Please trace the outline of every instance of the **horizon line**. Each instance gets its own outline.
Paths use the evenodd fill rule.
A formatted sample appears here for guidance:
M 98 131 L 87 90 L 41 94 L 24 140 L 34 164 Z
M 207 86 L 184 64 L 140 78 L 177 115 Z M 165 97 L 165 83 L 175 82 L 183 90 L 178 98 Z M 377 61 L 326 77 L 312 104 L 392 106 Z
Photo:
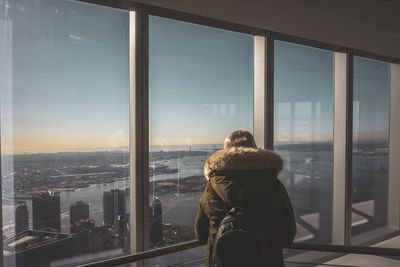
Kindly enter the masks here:
M 12 153 L 6 152 L 1 151 L 1 155 L 23 155 L 46 154 L 69 153 L 76 153 L 83 152 L 81 153 L 100 152 L 108 152 L 128 150 L 129 152 L 129 146 L 125 147 L 110 148 L 83 149 L 72 149 L 66 150 L 44 151 L 20 151 Z M 197 146 L 214 145 L 223 146 L 223 143 L 205 143 L 203 144 L 194 144 L 190 145 L 186 144 L 162 145 L 150 145 L 149 148 L 162 147 L 176 147 L 180 146 L 189 147 Z M 284 141 L 280 141 L 274 142 L 274 144 L 285 145 L 307 144 L 310 143 L 333 143 L 333 141 L 329 141 L 300 141 L 296 142 Z M 385 141 L 385 139 L 378 138 L 380 139 L 372 139 L 356 140 L 359 141 Z

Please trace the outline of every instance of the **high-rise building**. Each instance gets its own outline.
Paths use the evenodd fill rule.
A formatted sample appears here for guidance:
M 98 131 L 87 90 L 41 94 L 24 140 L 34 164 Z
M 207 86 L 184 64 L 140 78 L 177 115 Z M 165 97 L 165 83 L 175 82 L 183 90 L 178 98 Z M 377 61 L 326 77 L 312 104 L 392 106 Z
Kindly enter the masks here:
M 32 202 L 33 224 L 33 229 L 36 230 L 52 229 L 60 232 L 60 196 L 51 192 L 47 193 L 42 193 L 36 194 L 32 196 Z
M 125 192 L 127 191 L 122 191 L 118 189 L 113 190 L 109 191 L 103 192 L 103 219 L 104 225 L 111 226 L 113 225 L 116 220 L 116 217 L 119 216 L 125 219 L 126 215 L 126 204 L 125 197 L 126 199 Z
M 81 201 L 77 201 L 76 203 L 71 204 L 70 209 L 70 223 L 71 227 L 76 222 L 82 220 L 88 219 L 89 217 L 89 204 L 86 202 Z
M 150 242 L 153 244 L 162 241 L 163 235 L 162 230 L 163 232 L 162 221 L 162 207 L 161 202 L 156 196 L 153 201 L 153 205 L 150 208 Z
M 29 214 L 28 209 L 25 202 L 23 203 L 18 205 L 15 211 L 15 233 L 17 234 L 26 230 L 28 230 L 29 226 Z
M 95 224 L 94 220 L 90 219 L 83 219 L 76 221 L 70 226 L 70 230 L 71 234 L 74 233 L 89 232 L 94 230 L 95 228 Z

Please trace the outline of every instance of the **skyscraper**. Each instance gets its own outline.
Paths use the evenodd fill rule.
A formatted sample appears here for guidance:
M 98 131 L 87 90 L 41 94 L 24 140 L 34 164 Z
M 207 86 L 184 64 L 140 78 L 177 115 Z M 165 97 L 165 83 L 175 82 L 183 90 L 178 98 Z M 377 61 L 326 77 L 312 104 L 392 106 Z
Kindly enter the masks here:
M 71 204 L 70 209 L 70 223 L 71 227 L 76 222 L 82 220 L 88 219 L 89 217 L 89 204 L 86 202 L 81 201 L 77 201 L 76 203 Z
M 90 219 L 82 219 L 74 222 L 70 227 L 70 232 L 71 234 L 74 233 L 89 232 L 94 230 L 95 228 L 95 224 L 94 220 Z
M 150 208 L 150 241 L 152 244 L 156 244 L 158 242 L 162 241 L 163 236 L 162 217 L 162 207 L 161 202 L 156 196 L 153 200 L 153 204 Z
M 15 233 L 17 234 L 26 230 L 28 230 L 29 226 L 29 216 L 28 209 L 25 202 L 23 203 L 18 205 L 15 211 Z
M 37 230 L 41 230 L 51 228 L 59 232 L 60 232 L 60 196 L 51 192 L 46 193 L 39 193 L 32 196 L 32 201 L 33 223 L 33 229 Z
M 113 225 L 115 220 L 116 220 L 116 216 L 120 216 L 121 218 L 125 219 L 126 215 L 126 210 L 125 191 L 122 191 L 118 189 L 114 189 L 112 190 L 103 192 L 103 220 L 104 224 L 108 226 L 112 226 Z

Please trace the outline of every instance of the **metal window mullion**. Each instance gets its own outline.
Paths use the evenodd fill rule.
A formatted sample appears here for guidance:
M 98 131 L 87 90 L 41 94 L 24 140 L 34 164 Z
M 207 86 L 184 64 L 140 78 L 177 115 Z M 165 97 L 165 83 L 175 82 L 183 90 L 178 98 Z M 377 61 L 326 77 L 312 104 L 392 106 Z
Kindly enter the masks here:
M 142 86 L 142 123 L 142 138 L 141 140 L 143 148 L 142 153 L 142 187 L 143 197 L 142 201 L 143 213 L 143 249 L 147 251 L 150 247 L 150 233 L 149 210 L 149 12 L 145 5 L 143 5 L 142 12 L 142 57 L 142 77 L 143 81 Z
M 346 223 L 345 219 L 346 209 L 346 179 L 347 135 L 346 129 L 347 129 L 347 79 L 347 53 L 335 52 L 334 55 L 334 123 L 333 156 L 332 206 L 332 235 L 331 240 L 332 244 L 343 245 L 345 242 L 345 228 Z
M 347 66 L 346 70 L 347 74 L 346 81 L 346 142 L 346 153 L 345 157 L 346 161 L 345 169 L 346 173 L 345 179 L 345 235 L 344 239 L 345 245 L 351 245 L 351 235 L 352 213 L 351 209 L 352 207 L 352 170 L 353 136 L 353 113 L 354 75 L 354 57 L 352 52 L 347 52 Z
M 265 36 L 254 36 L 254 94 L 253 92 L 254 98 L 253 131 L 256 143 L 257 143 L 258 147 L 265 148 L 265 127 L 266 121 L 265 113 L 266 103 L 265 99 L 266 91 L 266 71 L 265 73 L 266 65 L 266 40 Z
M 266 45 L 266 60 L 265 58 L 266 66 L 265 70 L 266 72 L 266 83 L 265 106 L 266 104 L 265 115 L 266 120 L 265 125 L 265 148 L 273 150 L 274 148 L 274 38 L 270 35 L 268 35 Z
M 388 208 L 387 217 L 388 226 L 397 229 L 400 227 L 400 181 L 399 177 L 400 169 L 400 164 L 398 164 L 400 157 L 400 121 L 397 116 L 400 114 L 400 105 L 398 104 L 400 101 L 400 64 L 390 64 L 390 102 L 389 109 L 390 107 L 389 120 L 389 148 L 388 191 Z
M 130 247 L 131 253 L 141 252 L 147 249 L 148 225 L 148 195 L 145 190 L 148 186 L 147 175 L 148 167 L 148 121 L 147 116 L 148 112 L 147 95 L 148 95 L 145 76 L 147 73 L 144 68 L 146 51 L 144 34 L 146 25 L 142 5 L 135 5 L 135 12 L 129 12 L 130 22 L 130 37 L 129 39 L 130 45 L 130 140 L 131 188 L 130 193 L 130 227 Z M 143 266 L 142 263 L 136 263 L 136 266 Z
M 129 12 L 129 62 L 130 84 L 130 88 L 129 115 L 130 121 L 129 134 L 130 170 L 130 174 L 131 178 L 130 183 L 130 249 L 131 253 L 135 253 L 141 250 L 137 237 L 137 233 L 140 227 L 140 223 L 137 219 L 140 212 L 137 208 L 137 201 L 136 197 L 137 185 L 137 169 L 138 169 L 136 160 L 137 156 L 136 156 L 138 147 L 136 146 L 137 128 L 136 126 L 137 122 L 136 100 L 137 76 L 141 76 L 136 74 L 136 34 L 136 13 L 132 12 Z
M 254 36 L 254 119 L 253 123 L 254 127 L 254 135 L 258 146 L 267 149 L 273 149 L 273 135 L 274 127 L 273 114 L 274 110 L 273 87 L 273 67 L 274 41 L 272 37 L 264 35 L 263 36 Z

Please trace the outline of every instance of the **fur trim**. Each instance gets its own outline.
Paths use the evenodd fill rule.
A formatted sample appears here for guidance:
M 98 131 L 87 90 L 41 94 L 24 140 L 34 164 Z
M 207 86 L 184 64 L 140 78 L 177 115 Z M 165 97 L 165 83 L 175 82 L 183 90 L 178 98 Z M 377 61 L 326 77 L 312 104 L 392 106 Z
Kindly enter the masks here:
M 220 150 L 211 155 L 207 160 L 204 167 L 204 176 L 209 180 L 211 173 L 214 172 L 232 170 L 254 170 L 269 169 L 276 170 L 278 174 L 283 168 L 283 159 L 279 155 L 274 152 L 270 150 L 258 149 L 247 147 L 234 147 L 232 148 Z

